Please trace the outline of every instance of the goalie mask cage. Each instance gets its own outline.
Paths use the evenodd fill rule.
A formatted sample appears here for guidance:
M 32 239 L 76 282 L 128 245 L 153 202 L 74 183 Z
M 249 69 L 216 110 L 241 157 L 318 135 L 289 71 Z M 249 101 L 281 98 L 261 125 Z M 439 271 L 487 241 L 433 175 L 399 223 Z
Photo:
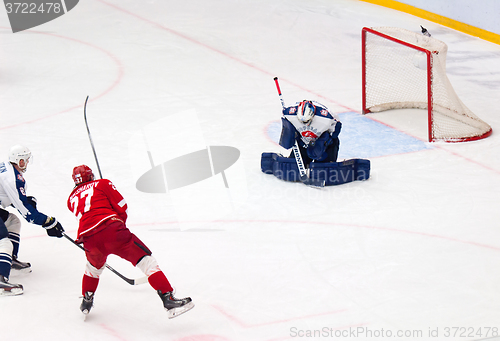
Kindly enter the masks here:
M 385 111 L 391 109 L 406 109 L 410 108 L 427 109 L 428 113 L 428 137 L 430 142 L 441 140 L 448 142 L 458 142 L 475 140 L 485 138 L 492 133 L 491 127 L 479 118 L 462 103 L 455 92 L 446 74 L 446 65 L 447 45 L 442 41 L 400 28 L 383 27 L 373 28 L 364 27 L 362 31 L 362 60 L 363 114 Z

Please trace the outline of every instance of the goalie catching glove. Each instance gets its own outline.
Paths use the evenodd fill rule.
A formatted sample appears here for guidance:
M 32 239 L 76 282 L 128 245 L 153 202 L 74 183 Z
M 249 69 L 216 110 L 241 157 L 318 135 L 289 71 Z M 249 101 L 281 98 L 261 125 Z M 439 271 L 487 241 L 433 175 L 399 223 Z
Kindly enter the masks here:
M 63 234 L 64 230 L 61 224 L 53 217 L 48 217 L 46 222 L 41 226 L 46 229 L 47 234 L 52 237 L 56 237 L 59 238 L 63 237 Z

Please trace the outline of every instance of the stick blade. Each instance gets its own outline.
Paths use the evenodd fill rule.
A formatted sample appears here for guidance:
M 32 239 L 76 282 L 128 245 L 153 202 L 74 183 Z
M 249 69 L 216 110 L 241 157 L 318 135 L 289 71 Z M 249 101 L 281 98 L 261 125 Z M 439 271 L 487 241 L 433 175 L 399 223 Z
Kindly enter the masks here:
M 301 177 L 301 182 L 308 186 L 315 188 L 323 188 L 325 185 L 325 180 L 315 179 L 310 178 L 306 176 L 302 176 L 304 177 Z
M 145 276 L 134 280 L 134 285 L 139 285 L 143 284 L 148 283 L 148 278 L 149 277 Z

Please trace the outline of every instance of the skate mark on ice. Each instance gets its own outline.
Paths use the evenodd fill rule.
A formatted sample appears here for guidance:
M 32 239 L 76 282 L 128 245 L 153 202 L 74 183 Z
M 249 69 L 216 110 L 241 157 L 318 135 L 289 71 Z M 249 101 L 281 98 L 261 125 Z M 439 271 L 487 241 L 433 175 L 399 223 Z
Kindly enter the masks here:
M 215 335 L 208 334 L 204 335 L 192 335 L 180 338 L 181 339 L 177 339 L 174 341 L 231 341 L 231 340 L 221 336 Z
M 322 316 L 333 315 L 343 313 L 349 310 L 345 309 L 342 309 L 334 311 L 327 312 L 294 317 L 286 319 L 278 320 L 267 322 L 262 323 L 250 324 L 245 322 L 233 315 L 228 313 L 221 307 L 216 305 L 212 305 L 212 307 L 233 322 L 244 328 L 255 328 L 264 326 L 284 323 L 294 321 L 307 319 Z
M 234 56 L 199 40 L 180 32 L 149 19 L 141 16 L 126 9 L 102 0 L 98 1 L 117 10 L 127 14 L 137 19 L 148 23 L 155 26 L 157 28 L 197 45 L 207 49 L 233 61 L 251 68 L 269 76 L 272 77 L 276 76 L 275 72 L 270 72 L 252 63 Z M 284 78 L 280 78 L 285 82 L 306 92 L 312 95 L 316 98 L 330 102 L 349 111 L 353 111 L 355 110 L 349 107 L 323 95 Z
M 102 323 L 98 325 L 105 330 L 112 336 L 121 341 L 127 341 L 129 340 L 124 337 L 118 332 L 112 328 L 105 324 Z
M 446 236 L 424 232 L 407 230 L 380 226 L 374 226 L 358 224 L 325 222 L 315 221 L 314 225 L 320 225 L 336 227 L 347 227 L 378 230 L 390 232 L 401 233 L 445 240 L 449 242 L 453 242 L 470 245 L 499 252 L 500 252 L 500 247 L 472 241 Z M 196 220 L 179 223 L 178 221 L 159 222 L 132 224 L 129 226 L 149 226 L 174 225 L 196 223 L 229 224 L 284 224 L 291 227 L 294 224 L 310 226 L 312 221 L 274 220 L 234 220 L 214 220 L 208 221 Z M 173 229 L 164 229 L 156 228 L 155 231 L 162 232 L 164 231 L 173 232 Z M 183 231 L 175 231 L 178 232 L 190 232 L 188 229 Z M 193 232 L 207 232 L 198 230 Z
M 108 51 L 98 46 L 81 40 L 52 33 L 42 32 L 43 31 L 30 30 L 30 33 L 34 33 L 53 37 L 68 40 L 72 42 L 84 45 L 97 50 L 103 53 L 109 57 L 114 63 L 118 72 L 116 77 L 110 86 L 109 86 L 102 92 L 96 96 L 93 96 L 93 101 L 102 97 L 106 95 L 114 89 L 121 81 L 124 75 L 123 66 L 120 60 L 115 55 Z M 8 126 L 0 127 L 0 130 L 4 130 L 16 127 L 41 121 L 45 119 L 50 118 L 69 112 L 76 109 L 81 109 L 83 103 L 78 103 L 78 104 L 69 108 L 35 119 L 29 121 L 23 122 Z M 7 29 L 4 27 L 0 27 L 0 29 Z

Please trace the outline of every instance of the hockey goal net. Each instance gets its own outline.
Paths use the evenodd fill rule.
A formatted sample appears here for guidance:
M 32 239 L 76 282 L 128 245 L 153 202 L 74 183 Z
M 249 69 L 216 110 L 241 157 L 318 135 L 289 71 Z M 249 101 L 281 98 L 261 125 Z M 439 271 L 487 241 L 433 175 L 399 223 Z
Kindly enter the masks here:
M 431 142 L 439 140 L 450 142 L 458 142 L 475 140 L 487 137 L 491 134 L 492 130 L 490 126 L 479 118 L 461 102 L 454 90 L 446 74 L 446 65 L 447 45 L 443 42 L 428 36 L 399 28 L 384 27 L 372 28 L 364 27 L 362 31 L 362 62 L 363 114 L 383 111 L 391 109 L 427 109 L 428 115 L 428 137 Z

